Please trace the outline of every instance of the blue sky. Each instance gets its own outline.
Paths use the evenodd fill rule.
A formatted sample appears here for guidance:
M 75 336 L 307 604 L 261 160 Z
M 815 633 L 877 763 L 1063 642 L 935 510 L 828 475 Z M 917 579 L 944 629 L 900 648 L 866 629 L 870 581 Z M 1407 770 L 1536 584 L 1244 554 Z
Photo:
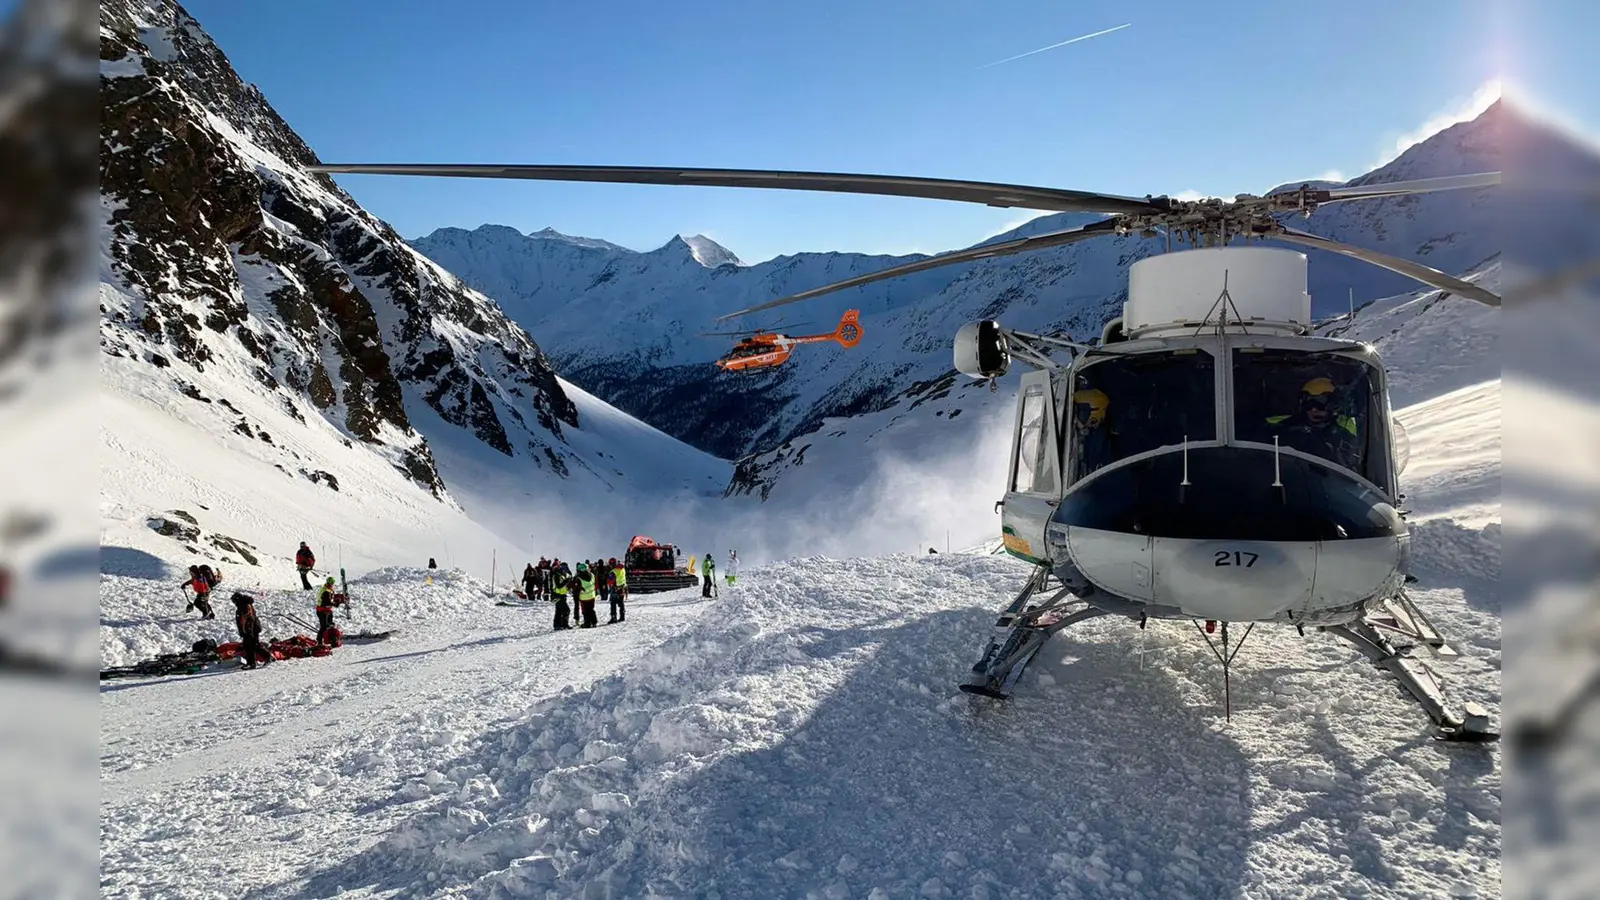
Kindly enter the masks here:
M 895 173 L 1062 186 L 1134 195 L 1195 191 L 1223 197 L 1335 172 L 1350 178 L 1394 157 L 1402 145 L 1465 114 L 1497 78 L 1586 127 L 1599 123 L 1600 91 L 1583 44 L 1600 31 L 1600 4 L 1583 0 L 1342 0 L 1338 3 L 1043 0 L 876 2 L 857 0 L 554 3 L 532 0 L 414 2 L 190 0 L 186 5 L 235 64 L 326 162 L 491 162 L 713 166 Z M 973 244 L 1038 214 L 922 200 L 728 189 L 341 176 L 340 181 L 363 205 L 411 238 L 441 227 L 500 223 L 530 232 L 546 226 L 647 251 L 678 234 L 708 234 L 750 263 L 800 251 L 937 252 Z M 1126 24 L 1109 34 L 995 65 L 1048 44 Z

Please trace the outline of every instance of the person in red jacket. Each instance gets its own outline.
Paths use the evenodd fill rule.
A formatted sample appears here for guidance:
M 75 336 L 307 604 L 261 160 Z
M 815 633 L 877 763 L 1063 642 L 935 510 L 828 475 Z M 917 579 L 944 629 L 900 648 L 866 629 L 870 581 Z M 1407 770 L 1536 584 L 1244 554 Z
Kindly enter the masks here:
M 306 575 L 313 570 L 315 563 L 315 558 L 313 553 L 306 542 L 302 541 L 299 546 L 295 558 L 296 567 L 302 582 L 302 589 L 307 590 L 313 589 Z
M 214 582 L 200 566 L 191 565 L 189 569 L 190 579 L 186 585 L 194 591 L 194 598 L 190 601 L 189 606 L 200 611 L 202 619 L 215 619 L 215 614 L 209 603 L 209 598 Z

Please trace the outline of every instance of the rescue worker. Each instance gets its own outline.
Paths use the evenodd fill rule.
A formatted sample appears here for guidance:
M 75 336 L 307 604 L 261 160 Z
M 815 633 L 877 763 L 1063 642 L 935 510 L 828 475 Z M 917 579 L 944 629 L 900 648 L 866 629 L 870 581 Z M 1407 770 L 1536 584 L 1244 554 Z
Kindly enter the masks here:
M 547 558 L 541 557 L 537 564 L 533 568 L 533 585 L 529 592 L 529 599 L 544 599 L 544 592 L 549 562 Z
M 209 603 L 209 598 L 212 588 L 212 583 L 202 571 L 200 566 L 193 565 L 189 567 L 190 579 L 186 585 L 194 591 L 194 598 L 188 602 L 185 612 L 195 608 L 200 611 L 202 619 L 215 619 L 215 614 Z
M 1074 421 L 1073 440 L 1078 477 L 1082 477 L 1120 458 L 1118 435 L 1114 427 L 1106 421 L 1109 409 L 1109 398 L 1102 390 L 1090 388 L 1077 391 L 1073 396 Z
M 306 575 L 313 570 L 315 563 L 315 558 L 313 553 L 306 542 L 302 541 L 299 546 L 295 558 L 296 567 L 302 582 L 302 589 L 311 591 L 312 587 Z
M 576 575 L 578 600 L 582 615 L 582 621 L 579 628 L 592 628 L 598 624 L 595 608 L 596 592 L 596 575 L 587 563 L 579 562 Z
M 714 589 L 715 564 L 711 554 L 707 553 L 702 562 L 702 597 L 707 598 L 713 597 Z
M 429 557 L 427 568 L 431 570 L 437 569 L 437 564 L 435 558 Z
M 527 599 L 532 600 L 537 597 L 538 583 L 538 577 L 533 564 L 529 563 L 525 567 L 522 577 L 522 582 L 524 589 L 524 594 Z
M 567 581 L 560 576 L 559 560 L 552 560 L 552 568 L 548 570 L 551 591 L 555 605 L 554 620 L 554 630 L 564 630 L 570 628 L 570 621 L 572 614 L 568 601 L 570 589 Z
M 231 598 L 236 606 L 236 627 L 242 642 L 240 657 L 244 669 L 255 669 L 263 658 L 260 642 L 261 624 L 253 604 L 255 599 L 249 595 L 235 591 Z
M 730 549 L 728 568 L 725 579 L 728 584 L 733 585 L 736 581 L 739 565 L 739 561 L 736 549 Z
M 1361 450 L 1358 440 L 1358 429 L 1355 420 L 1339 411 L 1339 393 L 1332 380 L 1326 377 L 1316 377 L 1303 384 L 1299 397 L 1299 408 L 1295 413 L 1268 417 L 1267 423 L 1276 427 L 1282 445 L 1322 457 L 1352 470 L 1361 471 Z
M 621 565 L 616 558 L 611 558 L 609 562 L 612 583 L 611 604 L 610 608 L 611 622 L 620 622 L 625 621 L 625 603 L 627 596 L 627 575 L 625 566 Z
M 319 630 L 317 638 L 318 643 L 333 646 L 340 646 L 340 636 L 334 622 L 333 612 L 335 604 L 335 578 L 329 575 L 318 594 L 316 609 Z

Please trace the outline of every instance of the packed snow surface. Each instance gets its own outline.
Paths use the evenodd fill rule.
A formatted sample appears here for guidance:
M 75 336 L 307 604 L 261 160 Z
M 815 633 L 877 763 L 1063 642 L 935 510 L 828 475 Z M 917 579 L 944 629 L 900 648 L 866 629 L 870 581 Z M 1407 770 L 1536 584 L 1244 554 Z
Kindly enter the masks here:
M 358 624 L 401 629 L 392 639 L 248 671 L 105 683 L 103 689 L 102 891 L 105 896 L 424 897 L 1489 897 L 1499 892 L 1499 750 L 1433 743 L 1421 711 L 1351 649 L 1324 635 L 1258 628 L 1235 662 L 1231 721 L 1222 714 L 1220 668 L 1192 625 L 1098 619 L 1063 633 L 1044 651 L 1005 705 L 955 691 L 1000 608 L 1027 575 L 1023 563 L 975 547 L 974 552 L 850 559 L 800 558 L 748 570 L 709 601 L 693 590 L 635 598 L 624 624 L 552 633 L 549 607 L 496 607 L 483 584 L 462 574 L 386 569 L 352 585 Z M 1499 708 L 1498 525 L 1478 503 L 1464 522 L 1442 515 L 1418 523 L 1417 602 L 1462 649 L 1462 659 L 1434 664 L 1456 697 Z M 168 583 L 107 575 L 103 580 L 102 654 L 134 654 L 222 629 L 169 623 L 181 601 Z M 1412 438 L 1419 459 L 1448 444 L 1482 480 L 1491 435 L 1422 426 Z M 1486 388 L 1443 397 L 1461 418 L 1484 414 L 1499 396 Z M 306 592 L 273 592 L 262 608 L 311 607 Z

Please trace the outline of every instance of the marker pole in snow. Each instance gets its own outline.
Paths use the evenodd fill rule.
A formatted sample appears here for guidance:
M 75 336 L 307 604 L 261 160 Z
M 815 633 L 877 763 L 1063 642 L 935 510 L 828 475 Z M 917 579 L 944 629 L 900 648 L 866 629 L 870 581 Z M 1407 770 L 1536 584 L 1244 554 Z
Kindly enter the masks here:
M 497 572 L 497 548 L 492 551 L 491 580 L 490 596 L 494 595 L 494 589 Z

